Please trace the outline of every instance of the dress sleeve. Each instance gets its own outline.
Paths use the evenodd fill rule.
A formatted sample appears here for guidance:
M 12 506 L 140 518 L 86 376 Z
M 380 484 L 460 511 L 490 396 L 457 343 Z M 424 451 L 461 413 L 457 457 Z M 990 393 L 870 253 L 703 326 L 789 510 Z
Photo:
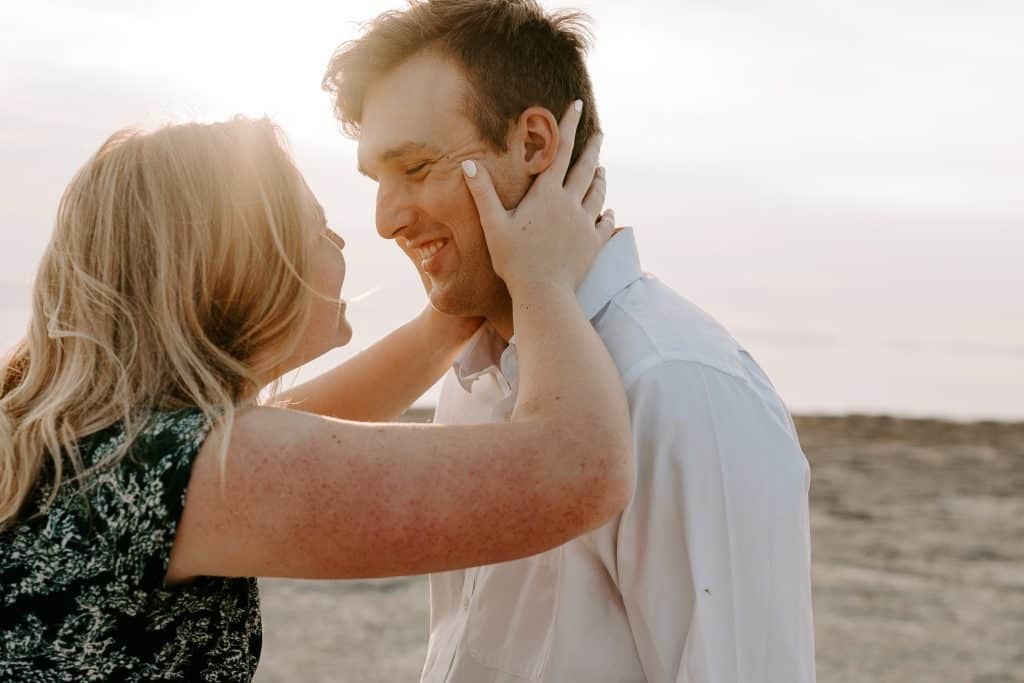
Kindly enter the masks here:
M 637 463 L 637 488 L 619 523 L 616 548 L 616 570 L 623 600 L 647 679 L 653 683 L 778 683 L 812 683 L 814 679 L 814 648 L 811 610 L 808 494 L 809 468 L 789 423 L 779 418 L 779 408 L 739 378 L 691 362 L 666 362 L 641 375 L 629 388 Z
M 194 461 L 210 429 L 210 423 L 204 414 L 196 408 L 155 414 L 118 466 L 101 480 L 96 495 L 92 496 L 100 512 L 99 519 L 106 527 L 101 536 L 113 552 L 113 572 L 118 579 L 147 591 L 157 589 L 163 586 L 177 529 L 184 507 L 184 501 Z

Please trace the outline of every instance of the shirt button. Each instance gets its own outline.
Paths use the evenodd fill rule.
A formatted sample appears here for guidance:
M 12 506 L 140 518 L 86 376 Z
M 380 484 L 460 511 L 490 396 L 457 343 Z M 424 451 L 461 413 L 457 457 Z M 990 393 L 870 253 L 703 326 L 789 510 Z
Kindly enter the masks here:
M 469 609 L 470 603 L 470 599 L 471 598 L 467 597 L 463 600 L 462 606 L 464 611 L 468 611 Z

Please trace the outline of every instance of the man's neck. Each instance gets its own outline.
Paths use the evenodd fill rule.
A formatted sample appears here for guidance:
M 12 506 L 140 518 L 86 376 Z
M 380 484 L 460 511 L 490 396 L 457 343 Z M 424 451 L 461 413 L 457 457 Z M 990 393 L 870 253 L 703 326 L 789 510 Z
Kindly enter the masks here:
M 514 327 L 512 306 L 510 301 L 508 304 L 493 312 L 486 315 L 486 319 L 494 328 L 501 337 L 507 342 L 511 339 L 514 334 Z

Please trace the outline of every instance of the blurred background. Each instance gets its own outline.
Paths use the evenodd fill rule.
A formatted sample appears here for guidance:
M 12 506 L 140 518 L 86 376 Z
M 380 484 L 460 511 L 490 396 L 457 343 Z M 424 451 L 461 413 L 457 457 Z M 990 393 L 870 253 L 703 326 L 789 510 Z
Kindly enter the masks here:
M 591 14 L 597 40 L 589 61 L 604 129 L 611 205 L 621 224 L 635 226 L 644 267 L 723 322 L 758 358 L 795 414 L 813 474 L 811 494 L 819 681 L 937 681 L 987 683 L 1024 680 L 1024 149 L 1024 5 L 1018 0 L 681 0 L 581 0 L 573 5 Z M 396 247 L 374 232 L 374 184 L 355 172 L 356 144 L 340 135 L 319 81 L 333 48 L 358 34 L 358 22 L 403 3 L 386 1 L 256 3 L 221 0 L 39 0 L 0 4 L 0 349 L 23 335 L 34 269 L 48 239 L 60 194 L 78 167 L 115 129 L 187 120 L 220 120 L 237 113 L 274 118 L 286 131 L 297 163 L 326 209 L 329 222 L 346 239 L 354 341 L 298 371 L 302 380 L 352 355 L 418 312 L 426 303 L 418 278 Z M 257 681 L 415 681 L 426 646 L 426 584 L 419 578 L 374 582 L 262 582 L 267 646 Z M 429 419 L 434 390 L 421 399 L 417 419 Z
M 962 418 L 1024 418 L 1024 127 L 1019 125 L 1024 105 L 1024 5 L 1013 0 L 710 1 L 625 3 L 595 0 L 576 4 L 592 15 L 597 39 L 589 60 L 606 137 L 604 158 L 618 220 L 636 228 L 644 267 L 721 320 L 756 354 L 795 413 L 858 412 Z M 355 172 L 355 143 L 340 136 L 320 80 L 333 48 L 357 34 L 357 23 L 402 3 L 381 1 L 259 3 L 218 0 L 0 3 L 0 348 L 22 335 L 28 315 L 28 289 L 50 231 L 60 193 L 76 170 L 114 129 L 190 119 L 217 120 L 239 113 L 270 116 L 284 126 L 299 166 L 349 246 L 348 297 L 371 293 L 350 310 L 356 333 L 352 343 L 300 372 L 302 378 L 345 358 L 411 317 L 426 303 L 417 278 L 394 245 L 376 236 L 373 219 L 375 185 Z

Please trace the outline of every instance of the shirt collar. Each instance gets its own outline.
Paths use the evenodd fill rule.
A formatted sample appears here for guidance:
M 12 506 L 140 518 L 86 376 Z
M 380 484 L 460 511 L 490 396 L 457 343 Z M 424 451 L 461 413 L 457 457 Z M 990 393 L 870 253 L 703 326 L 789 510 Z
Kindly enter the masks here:
M 452 365 L 456 377 L 464 389 L 468 392 L 475 381 L 482 376 L 497 369 L 497 364 L 507 344 L 491 323 L 485 321 L 456 358 Z
M 592 319 L 607 306 L 613 297 L 642 276 L 642 272 L 633 229 L 628 227 L 619 230 L 602 249 L 576 292 L 577 300 L 588 319 Z
M 602 249 L 576 292 L 577 301 L 588 319 L 592 319 L 606 307 L 613 297 L 642 276 L 642 272 L 633 229 L 627 227 L 619 230 Z M 467 392 L 478 378 L 492 372 L 499 376 L 504 375 L 504 353 L 509 345 L 515 346 L 515 336 L 508 345 L 491 324 L 485 322 L 454 361 L 453 368 L 456 378 Z

